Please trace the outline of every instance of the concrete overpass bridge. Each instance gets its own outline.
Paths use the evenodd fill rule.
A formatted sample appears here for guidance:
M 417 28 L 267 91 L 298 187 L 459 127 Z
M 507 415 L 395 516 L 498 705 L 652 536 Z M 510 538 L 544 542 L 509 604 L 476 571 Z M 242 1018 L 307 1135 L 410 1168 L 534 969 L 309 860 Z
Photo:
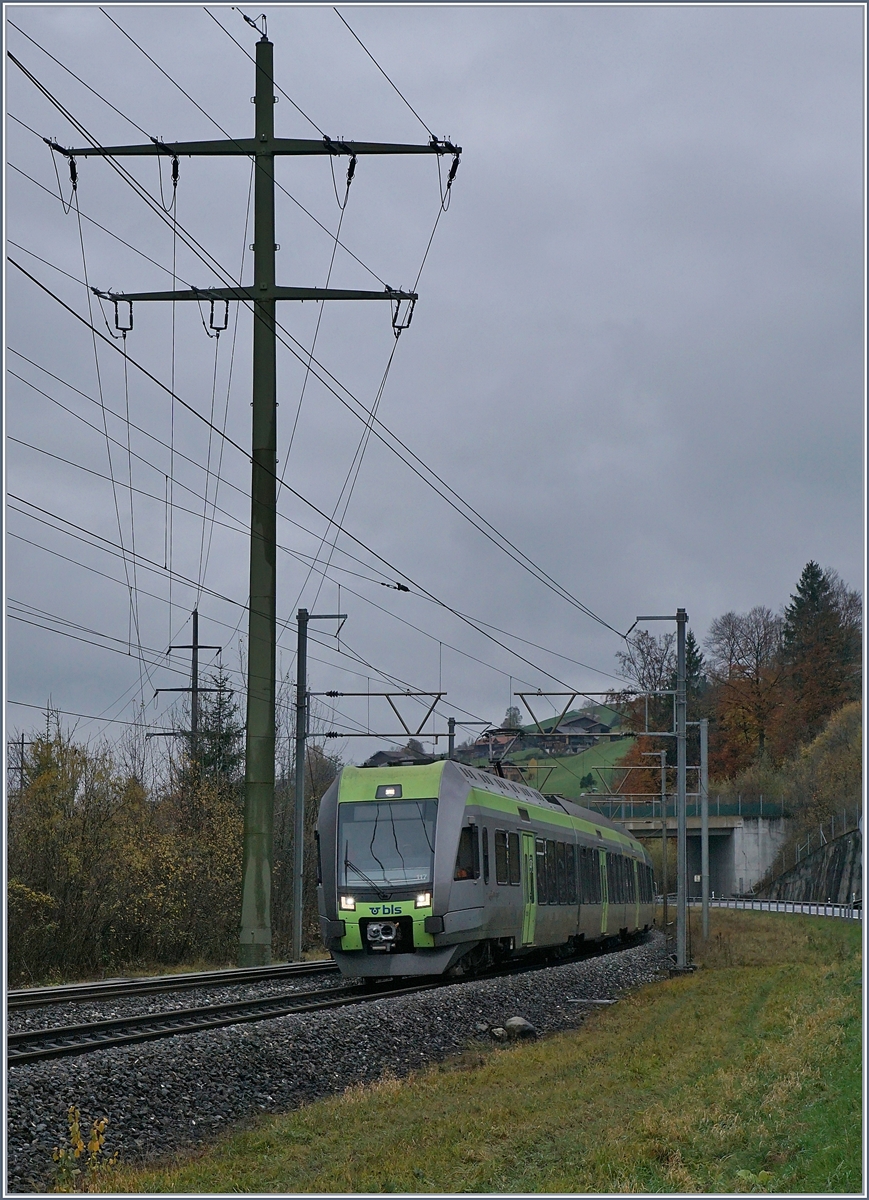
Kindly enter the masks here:
M 747 892 L 767 874 L 786 839 L 788 818 L 780 804 L 753 797 L 749 799 L 709 796 L 709 852 L 710 892 L 720 895 L 732 895 Z M 622 824 L 631 834 L 644 841 L 662 838 L 661 802 L 650 804 L 648 798 L 585 795 L 579 802 Z M 701 873 L 701 823 L 699 797 L 691 794 L 687 804 L 687 870 L 690 895 L 699 894 L 701 884 L 692 882 Z M 666 837 L 675 839 L 677 832 L 674 797 L 667 797 Z

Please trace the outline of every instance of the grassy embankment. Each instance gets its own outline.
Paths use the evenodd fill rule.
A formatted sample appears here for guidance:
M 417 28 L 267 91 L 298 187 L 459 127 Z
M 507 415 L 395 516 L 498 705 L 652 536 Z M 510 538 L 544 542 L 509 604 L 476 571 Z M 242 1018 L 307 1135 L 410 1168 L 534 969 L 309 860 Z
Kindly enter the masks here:
M 580 787 L 580 780 L 590 773 L 594 779 L 594 789 L 599 793 L 604 792 L 612 774 L 607 768 L 617 764 L 633 745 L 633 738 L 605 739 L 575 755 L 556 756 L 550 757 L 538 751 L 525 751 L 510 756 L 527 768 L 533 760 L 537 765 L 537 770 L 532 766 L 526 780 L 529 785 L 547 793 L 558 793 L 570 799 L 579 800 L 581 793 L 592 789 Z
M 279 1117 L 266 1117 L 208 1149 L 157 1170 L 114 1172 L 106 1190 L 152 1192 L 593 1192 L 860 1192 L 861 1182 L 861 931 L 858 923 L 777 915 L 713 911 L 708 945 L 693 931 L 697 973 L 643 988 L 609 1009 L 594 1012 L 579 1030 L 504 1049 L 486 1046 L 402 1080 L 387 1079 Z

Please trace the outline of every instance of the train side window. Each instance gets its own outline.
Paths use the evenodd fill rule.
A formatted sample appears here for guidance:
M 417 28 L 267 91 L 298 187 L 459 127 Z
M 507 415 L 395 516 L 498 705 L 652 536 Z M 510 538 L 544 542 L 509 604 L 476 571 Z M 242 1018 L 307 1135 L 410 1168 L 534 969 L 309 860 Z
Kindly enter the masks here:
M 489 852 L 488 829 L 484 826 L 482 830 L 482 847 L 483 873 L 484 883 L 488 883 L 490 872 Z
M 565 855 L 565 844 L 559 841 L 556 845 L 556 866 L 558 904 L 565 904 L 567 900 L 566 870 Z
M 496 880 L 498 884 L 507 884 L 509 881 L 507 848 L 507 835 L 505 831 L 501 830 L 495 830 L 495 850 Z
M 318 885 L 322 884 L 323 881 L 322 876 L 321 855 L 319 831 L 315 829 L 314 831 L 314 835 L 316 850 L 316 876 Z
M 476 826 L 466 826 L 461 830 L 454 874 L 454 880 L 475 879 L 479 878 L 479 846 Z
M 567 883 L 567 902 L 574 905 L 577 901 L 577 887 L 575 853 L 575 846 L 567 843 L 565 851 L 565 856 Z
M 549 900 L 545 861 L 545 840 L 537 838 L 536 841 L 536 859 L 538 894 L 538 904 L 547 904 Z
M 584 903 L 595 905 L 601 903 L 600 874 L 598 860 L 596 851 L 588 847 L 582 847 L 581 852 L 582 898 Z
M 550 899 L 550 903 L 554 904 L 558 903 L 556 860 L 555 842 L 547 839 L 546 846 L 546 864 L 548 892 Z
M 629 899 L 632 903 L 636 902 L 637 897 L 636 878 L 636 860 L 632 859 L 628 861 L 629 875 L 628 873 Z
M 509 883 L 512 885 L 519 885 L 521 880 L 520 864 L 519 838 L 518 833 L 510 832 L 508 835 L 508 853 Z

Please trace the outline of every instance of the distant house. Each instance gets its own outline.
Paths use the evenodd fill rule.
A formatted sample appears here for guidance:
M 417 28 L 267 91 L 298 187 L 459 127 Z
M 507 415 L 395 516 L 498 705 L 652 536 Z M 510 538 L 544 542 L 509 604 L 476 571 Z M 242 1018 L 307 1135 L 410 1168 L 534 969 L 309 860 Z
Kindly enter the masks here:
M 405 747 L 394 750 L 382 750 L 377 752 L 361 765 L 369 767 L 391 766 L 426 763 L 434 761 L 429 755 L 419 755 Z

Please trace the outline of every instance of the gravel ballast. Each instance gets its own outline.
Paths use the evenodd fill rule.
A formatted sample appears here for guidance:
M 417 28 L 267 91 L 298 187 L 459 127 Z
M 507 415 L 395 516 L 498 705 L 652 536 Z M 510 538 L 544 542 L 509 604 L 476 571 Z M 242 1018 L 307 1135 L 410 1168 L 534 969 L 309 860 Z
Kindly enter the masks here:
M 655 932 L 645 942 L 627 949 L 511 976 L 461 982 L 412 996 L 379 999 L 355 1006 L 202 1032 L 10 1068 L 7 1087 L 8 1190 L 17 1193 L 49 1190 L 53 1176 L 52 1149 L 66 1143 L 68 1106 L 80 1107 L 83 1128 L 99 1117 L 108 1117 L 105 1157 L 118 1151 L 123 1162 L 140 1162 L 206 1143 L 230 1125 L 260 1113 L 286 1111 L 390 1072 L 401 1077 L 417 1067 L 452 1056 L 515 1016 L 525 1018 L 541 1035 L 578 1026 L 593 1007 L 580 1004 L 576 1000 L 603 1000 L 666 975 L 667 963 L 663 937 Z M 130 1010 L 124 1002 L 100 1002 L 99 1017 Z M 97 1014 L 82 1016 L 80 1006 L 75 1019 L 95 1019 Z M 155 996 L 155 1009 L 166 1006 Z

